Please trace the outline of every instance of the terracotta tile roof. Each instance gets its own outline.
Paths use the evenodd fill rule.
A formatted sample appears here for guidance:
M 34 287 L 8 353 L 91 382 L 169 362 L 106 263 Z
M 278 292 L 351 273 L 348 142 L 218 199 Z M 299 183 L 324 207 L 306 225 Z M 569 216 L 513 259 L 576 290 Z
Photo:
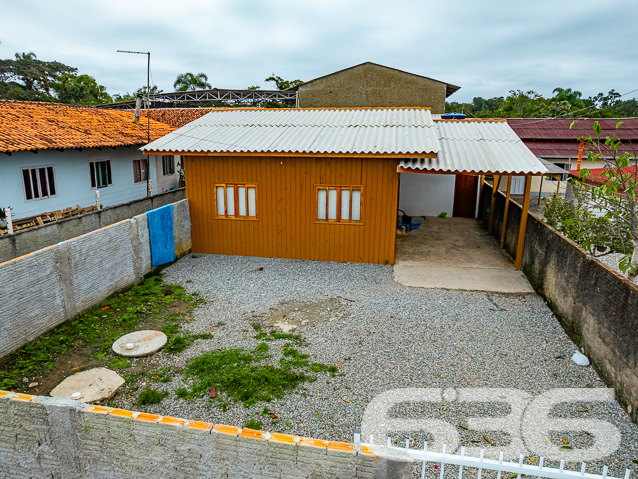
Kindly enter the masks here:
M 31 102 L 7 100 L 0 100 L 0 152 L 6 152 L 70 148 L 109 147 L 148 144 L 146 121 L 141 120 L 139 125 L 133 123 L 134 112 L 101 109 L 46 102 Z M 150 126 L 151 141 L 170 133 L 176 128 L 151 119 Z
M 161 122 L 171 126 L 175 128 L 179 128 L 199 118 L 212 111 L 220 110 L 218 108 L 163 108 L 159 109 L 150 109 L 150 119 Z M 146 118 L 146 111 L 141 111 L 141 117 Z

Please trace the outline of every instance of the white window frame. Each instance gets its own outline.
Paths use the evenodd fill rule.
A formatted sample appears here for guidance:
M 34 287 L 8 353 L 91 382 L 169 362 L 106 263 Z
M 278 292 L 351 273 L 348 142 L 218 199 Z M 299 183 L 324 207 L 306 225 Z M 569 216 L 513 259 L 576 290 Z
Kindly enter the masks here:
M 214 186 L 214 197 L 215 201 L 214 208 L 216 219 L 259 220 L 258 209 L 258 185 L 255 183 L 216 183 Z M 243 203 L 239 192 L 243 188 Z M 223 195 L 221 195 L 217 188 L 223 188 Z M 254 189 L 254 194 L 251 198 L 250 189 Z M 220 197 L 224 204 L 220 206 Z M 223 205 L 224 214 L 220 214 Z M 244 214 L 240 213 L 243 205 Z M 228 200 L 232 198 L 232 203 Z M 230 194 L 232 189 L 232 196 Z
M 25 202 L 29 202 L 38 201 L 51 198 L 54 198 L 58 196 L 58 190 L 57 181 L 55 173 L 55 166 L 51 163 L 46 165 L 41 165 L 37 166 L 20 168 Z M 46 173 L 47 187 L 48 196 L 43 196 L 40 184 L 39 170 L 36 176 L 39 197 L 35 198 L 33 194 L 33 178 L 31 172 L 33 170 L 38 170 L 43 169 L 48 170 L 49 167 L 52 171 L 55 194 L 51 195 L 50 192 L 50 179 L 47 171 Z M 28 199 L 26 186 L 24 179 L 24 171 L 29 171 L 29 176 L 32 198 Z
M 95 190 L 108 187 L 113 185 L 113 177 L 110 159 L 105 159 L 101 160 L 89 160 L 89 175 L 90 189 Z M 95 166 L 96 163 L 106 163 L 108 167 L 109 176 L 108 180 L 109 180 L 108 184 L 104 186 L 98 186 L 97 177 Z M 95 178 L 95 187 L 93 184 L 93 178 Z
M 148 180 L 149 176 L 149 165 L 150 163 L 147 158 L 139 158 L 133 160 L 133 168 L 134 184 L 137 185 L 142 184 L 146 184 Z M 136 182 L 135 176 L 136 178 L 136 162 L 145 162 L 146 166 L 145 170 L 144 170 L 146 176 L 142 175 L 142 171 L 140 167 L 140 180 Z

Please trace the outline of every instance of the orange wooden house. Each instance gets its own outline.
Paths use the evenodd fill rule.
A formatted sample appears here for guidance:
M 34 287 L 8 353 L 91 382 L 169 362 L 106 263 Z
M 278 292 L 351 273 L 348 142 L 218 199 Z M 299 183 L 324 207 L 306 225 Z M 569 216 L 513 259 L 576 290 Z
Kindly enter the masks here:
M 465 173 L 455 162 L 443 164 L 438 160 L 443 151 L 437 127 L 428 108 L 347 108 L 341 109 L 236 109 L 211 112 L 143 148 L 147 154 L 180 154 L 185 158 L 186 194 L 190 203 L 193 252 L 205 253 L 350 262 L 394 264 L 394 256 L 400 173 Z M 486 171 L 473 171 L 474 177 Z

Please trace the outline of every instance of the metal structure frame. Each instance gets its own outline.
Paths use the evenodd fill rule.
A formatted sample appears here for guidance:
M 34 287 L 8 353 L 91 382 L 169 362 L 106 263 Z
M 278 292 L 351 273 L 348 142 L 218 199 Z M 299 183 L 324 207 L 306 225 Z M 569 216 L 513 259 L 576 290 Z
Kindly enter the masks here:
M 157 108 L 192 107 L 191 103 L 198 103 L 197 107 L 204 103 L 221 103 L 233 106 L 254 106 L 267 101 L 292 103 L 291 106 L 296 106 L 298 102 L 298 94 L 296 90 L 245 90 L 223 89 L 214 88 L 207 90 L 193 90 L 154 94 L 149 96 L 150 108 Z M 99 105 L 98 108 L 121 109 L 135 109 L 135 100 L 121 102 Z

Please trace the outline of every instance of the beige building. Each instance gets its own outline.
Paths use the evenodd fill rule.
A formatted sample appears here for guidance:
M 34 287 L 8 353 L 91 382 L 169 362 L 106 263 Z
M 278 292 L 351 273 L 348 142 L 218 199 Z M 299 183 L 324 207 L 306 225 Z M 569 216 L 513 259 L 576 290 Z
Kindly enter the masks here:
M 299 107 L 317 107 L 430 107 L 433 114 L 445 113 L 445 100 L 460 87 L 437 80 L 370 62 L 365 62 L 309 81 L 298 87 Z

